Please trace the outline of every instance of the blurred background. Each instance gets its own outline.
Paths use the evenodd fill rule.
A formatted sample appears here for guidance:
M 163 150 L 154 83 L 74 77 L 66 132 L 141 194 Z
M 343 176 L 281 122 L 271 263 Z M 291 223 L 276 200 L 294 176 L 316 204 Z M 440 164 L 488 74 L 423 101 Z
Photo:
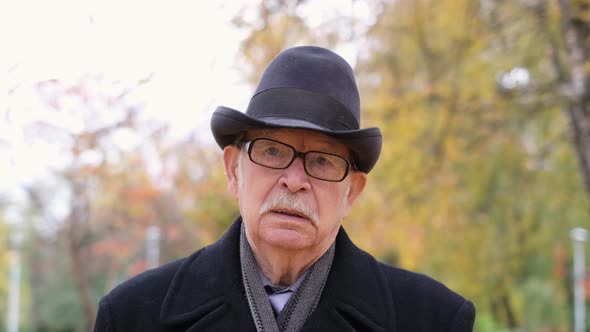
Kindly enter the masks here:
M 574 331 L 573 227 L 590 228 L 590 105 L 589 74 L 590 0 L 522 0 L 307 0 L 189 1 L 161 2 L 139 1 L 20 1 L 4 2 L 0 5 L 1 83 L 7 93 L 0 94 L 0 331 L 78 332 L 91 330 L 99 298 L 119 283 L 147 269 L 187 255 L 218 238 L 238 214 L 237 206 L 226 192 L 220 151 L 211 137 L 208 119 L 218 104 L 244 110 L 263 69 L 274 56 L 287 47 L 309 44 L 333 48 L 353 65 L 358 76 L 363 112 L 362 126 L 380 126 L 385 138 L 381 160 L 370 174 L 368 186 L 344 224 L 355 243 L 386 262 L 433 276 L 473 301 L 478 309 L 475 331 Z M 578 287 L 578 303 L 585 303 L 585 290 Z

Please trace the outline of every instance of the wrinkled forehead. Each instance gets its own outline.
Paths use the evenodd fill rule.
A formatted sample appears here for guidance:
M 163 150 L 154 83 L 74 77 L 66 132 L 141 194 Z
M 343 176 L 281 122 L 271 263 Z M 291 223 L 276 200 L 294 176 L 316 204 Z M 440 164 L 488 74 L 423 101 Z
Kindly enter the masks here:
M 244 134 L 243 138 L 246 140 L 251 140 L 257 138 L 268 138 L 282 142 L 293 146 L 298 150 L 304 151 L 315 150 L 333 153 L 347 157 L 351 156 L 348 148 L 333 137 L 312 130 L 304 129 L 280 128 L 274 129 L 268 128 L 266 129 L 256 129 L 250 130 Z

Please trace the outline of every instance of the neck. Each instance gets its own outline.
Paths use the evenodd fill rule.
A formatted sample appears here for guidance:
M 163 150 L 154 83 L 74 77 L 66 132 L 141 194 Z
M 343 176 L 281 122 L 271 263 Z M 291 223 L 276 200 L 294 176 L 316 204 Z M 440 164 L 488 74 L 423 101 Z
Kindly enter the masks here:
M 255 246 L 250 243 L 256 261 L 261 271 L 268 280 L 274 285 L 287 286 L 291 285 L 311 266 L 324 254 L 329 247 L 322 251 L 320 255 L 310 256 L 308 252 L 296 252 L 290 251 L 286 252 L 275 248 L 266 247 L 263 245 L 259 247 Z

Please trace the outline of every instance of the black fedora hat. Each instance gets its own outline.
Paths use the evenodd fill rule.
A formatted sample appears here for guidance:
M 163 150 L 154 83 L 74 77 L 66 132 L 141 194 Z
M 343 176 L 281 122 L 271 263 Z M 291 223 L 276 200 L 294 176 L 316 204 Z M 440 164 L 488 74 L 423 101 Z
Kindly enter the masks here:
M 367 173 L 375 166 L 381 152 L 382 138 L 379 128 L 360 128 L 360 100 L 352 68 L 342 57 L 327 49 L 313 46 L 301 46 L 287 49 L 277 56 L 267 67 L 251 100 L 245 113 L 220 105 L 212 115 L 211 122 L 212 133 L 218 145 L 222 148 L 234 142 L 240 134 L 248 130 L 263 128 L 300 128 L 313 130 L 335 138 L 351 150 L 355 164 L 360 171 Z

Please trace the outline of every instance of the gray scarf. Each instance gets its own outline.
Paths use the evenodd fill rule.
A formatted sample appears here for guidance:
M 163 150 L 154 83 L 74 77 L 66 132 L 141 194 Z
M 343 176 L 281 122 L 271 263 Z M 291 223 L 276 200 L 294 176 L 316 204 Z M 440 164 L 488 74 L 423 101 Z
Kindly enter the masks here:
M 300 285 L 276 318 L 274 314 L 260 276 L 260 271 L 251 248 L 246 238 L 244 225 L 242 223 L 240 243 L 240 253 L 243 281 L 250 310 L 258 332 L 295 332 L 300 330 L 319 302 L 333 259 L 335 251 L 335 244 L 333 243 L 324 255 L 308 269 L 308 272 Z

